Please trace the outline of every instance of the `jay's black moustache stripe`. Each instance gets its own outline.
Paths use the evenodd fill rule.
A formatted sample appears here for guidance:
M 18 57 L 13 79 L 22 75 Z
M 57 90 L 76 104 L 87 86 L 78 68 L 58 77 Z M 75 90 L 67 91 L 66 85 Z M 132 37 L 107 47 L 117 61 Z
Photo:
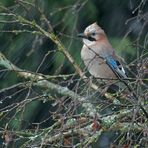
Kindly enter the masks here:
M 96 39 L 90 36 L 89 36 L 86 38 L 90 41 L 96 41 Z
M 90 41 L 96 41 L 96 39 L 90 36 L 83 34 L 85 33 L 81 33 L 77 35 L 79 36 L 77 37 L 80 37 L 86 39 Z

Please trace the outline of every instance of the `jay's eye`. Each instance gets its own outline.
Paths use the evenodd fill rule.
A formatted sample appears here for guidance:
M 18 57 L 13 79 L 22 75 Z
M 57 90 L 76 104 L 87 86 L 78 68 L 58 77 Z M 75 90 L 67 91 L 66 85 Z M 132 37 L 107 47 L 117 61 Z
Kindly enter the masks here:
M 92 36 L 95 36 L 97 34 L 94 32 L 93 31 Z

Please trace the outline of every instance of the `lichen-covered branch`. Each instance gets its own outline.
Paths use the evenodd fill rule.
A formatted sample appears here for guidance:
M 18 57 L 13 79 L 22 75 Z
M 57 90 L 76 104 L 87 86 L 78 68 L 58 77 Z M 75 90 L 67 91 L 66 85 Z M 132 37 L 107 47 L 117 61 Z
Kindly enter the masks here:
M 45 78 L 36 74 L 30 73 L 32 72 L 27 72 L 24 70 L 22 70 L 13 64 L 1 53 L 0 54 L 0 65 L 12 71 L 13 70 L 15 72 L 20 76 L 26 79 L 30 79 L 32 82 L 32 84 L 33 86 L 37 86 L 45 89 L 50 92 L 52 90 L 57 92 L 55 93 L 65 96 L 70 97 L 75 100 L 80 101 L 82 105 L 82 107 L 84 107 L 86 111 L 89 115 L 93 117 L 94 117 L 97 113 L 99 117 L 99 115 L 96 111 L 94 107 L 90 102 L 89 104 L 89 100 L 85 97 L 83 97 L 70 90 L 66 87 L 63 87 L 59 85 L 52 83 L 51 82 L 44 79 Z

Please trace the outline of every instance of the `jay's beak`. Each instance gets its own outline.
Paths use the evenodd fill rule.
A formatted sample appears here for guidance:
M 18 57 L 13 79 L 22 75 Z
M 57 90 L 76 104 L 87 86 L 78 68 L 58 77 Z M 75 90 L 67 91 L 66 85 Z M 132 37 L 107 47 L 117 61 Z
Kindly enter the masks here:
M 83 33 L 81 33 L 77 35 L 78 37 L 88 39 L 88 37 Z

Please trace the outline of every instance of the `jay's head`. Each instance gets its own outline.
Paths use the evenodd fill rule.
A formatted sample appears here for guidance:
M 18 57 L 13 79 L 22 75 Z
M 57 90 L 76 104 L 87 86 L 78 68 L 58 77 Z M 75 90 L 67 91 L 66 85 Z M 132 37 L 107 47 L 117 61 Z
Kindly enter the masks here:
M 103 36 L 104 38 L 105 34 L 102 28 L 98 26 L 96 22 L 90 25 L 85 29 L 84 33 L 77 34 L 79 35 L 77 36 L 83 38 L 84 45 L 85 44 L 88 46 L 95 44 L 96 42 L 102 39 Z

